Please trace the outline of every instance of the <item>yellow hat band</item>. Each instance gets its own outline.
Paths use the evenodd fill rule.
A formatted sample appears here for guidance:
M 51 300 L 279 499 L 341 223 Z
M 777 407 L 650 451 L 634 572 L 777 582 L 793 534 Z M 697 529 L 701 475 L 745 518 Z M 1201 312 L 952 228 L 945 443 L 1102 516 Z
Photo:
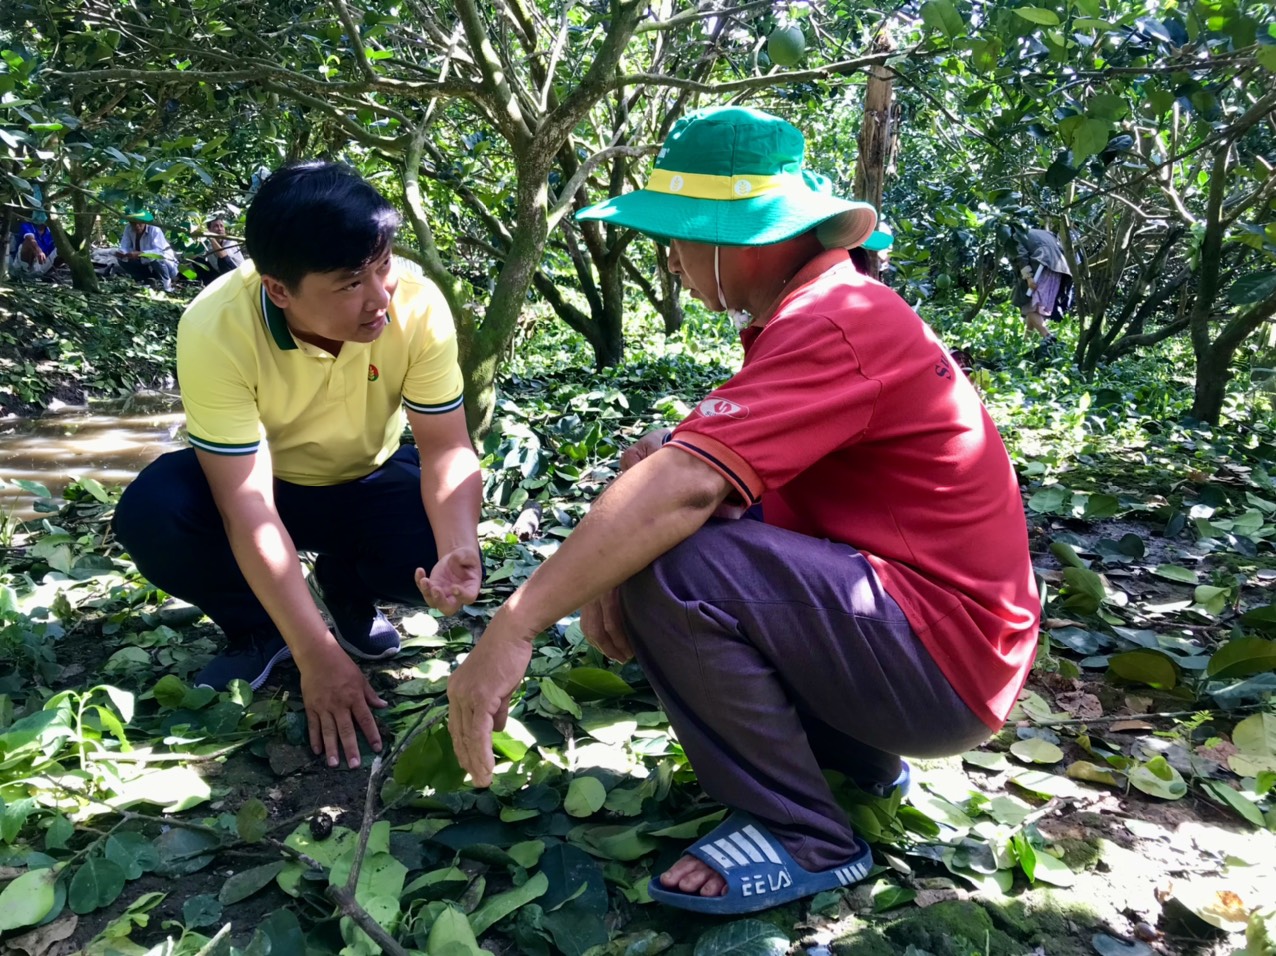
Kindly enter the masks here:
M 655 169 L 644 188 L 647 191 L 684 196 L 691 198 L 725 201 L 749 199 L 765 193 L 796 187 L 807 189 L 801 175 L 749 175 L 731 176 L 676 172 L 666 169 Z

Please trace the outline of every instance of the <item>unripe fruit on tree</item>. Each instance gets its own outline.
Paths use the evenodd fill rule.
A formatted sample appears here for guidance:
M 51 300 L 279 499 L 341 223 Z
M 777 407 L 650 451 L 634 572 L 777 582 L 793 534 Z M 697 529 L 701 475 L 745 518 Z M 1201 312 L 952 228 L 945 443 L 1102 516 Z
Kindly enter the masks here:
M 766 47 L 768 56 L 774 64 L 787 67 L 797 64 L 804 54 L 806 47 L 806 39 L 800 27 L 793 25 L 776 27 L 768 37 Z

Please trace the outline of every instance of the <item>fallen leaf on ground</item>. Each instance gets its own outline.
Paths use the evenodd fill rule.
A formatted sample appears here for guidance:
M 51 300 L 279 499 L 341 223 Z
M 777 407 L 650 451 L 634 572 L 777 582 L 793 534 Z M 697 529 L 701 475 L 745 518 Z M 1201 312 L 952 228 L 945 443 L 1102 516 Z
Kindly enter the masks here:
M 1197 755 L 1204 759 L 1221 766 L 1227 766 L 1229 758 L 1237 754 L 1237 748 L 1228 741 L 1221 741 L 1212 746 L 1201 746 L 1196 749 Z
M 78 916 L 69 914 L 61 919 L 9 940 L 4 945 L 6 954 L 24 953 L 28 956 L 45 956 L 61 942 L 74 935 L 78 922 Z
M 1055 695 L 1056 704 L 1075 718 L 1087 720 L 1097 719 L 1103 715 L 1102 704 L 1096 696 L 1086 692 L 1077 691 Z
M 1109 725 L 1109 729 L 1113 732 L 1119 732 L 1139 730 L 1155 730 L 1154 725 L 1148 721 L 1130 719 L 1132 720 L 1118 720 Z
M 1143 696 L 1134 695 L 1130 695 L 1125 698 L 1126 707 L 1131 714 L 1141 714 L 1149 712 L 1153 702 L 1152 698 Z

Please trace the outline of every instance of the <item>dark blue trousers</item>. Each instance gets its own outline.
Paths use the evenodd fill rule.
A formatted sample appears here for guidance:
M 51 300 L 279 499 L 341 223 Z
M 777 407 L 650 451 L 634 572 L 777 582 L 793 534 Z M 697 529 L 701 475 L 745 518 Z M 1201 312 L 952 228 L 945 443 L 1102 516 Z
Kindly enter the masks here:
M 274 489 L 277 511 L 298 550 L 318 553 L 317 570 L 325 584 L 339 582 L 343 597 L 424 606 L 424 601 L 413 580 L 416 567 L 430 571 L 437 560 L 434 537 L 421 499 L 419 454 L 414 446 L 403 446 L 377 470 L 356 481 L 324 487 L 303 486 L 276 479 Z M 114 516 L 114 531 L 143 575 L 157 587 L 202 609 L 233 640 L 274 626 L 239 570 L 211 492 L 193 448 L 165 454 L 145 468 L 123 494 Z

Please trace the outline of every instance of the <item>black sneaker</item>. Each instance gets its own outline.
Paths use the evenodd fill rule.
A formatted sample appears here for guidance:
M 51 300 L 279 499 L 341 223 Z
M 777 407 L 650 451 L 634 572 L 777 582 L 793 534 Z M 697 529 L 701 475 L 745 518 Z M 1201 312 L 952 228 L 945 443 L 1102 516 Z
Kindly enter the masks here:
M 196 675 L 195 682 L 196 686 L 222 691 L 235 679 L 245 680 L 255 691 L 266 681 L 275 665 L 291 659 L 291 651 L 278 633 L 273 631 L 263 634 L 256 634 L 243 638 L 228 641 L 226 649 L 216 656 Z
M 316 561 L 316 571 L 307 579 L 311 592 L 317 604 L 326 611 L 333 624 L 333 633 L 339 644 L 352 656 L 364 660 L 378 660 L 395 656 L 401 649 L 401 638 L 396 628 L 372 602 L 346 598 L 330 586 L 326 588 L 317 580 L 320 563 Z

